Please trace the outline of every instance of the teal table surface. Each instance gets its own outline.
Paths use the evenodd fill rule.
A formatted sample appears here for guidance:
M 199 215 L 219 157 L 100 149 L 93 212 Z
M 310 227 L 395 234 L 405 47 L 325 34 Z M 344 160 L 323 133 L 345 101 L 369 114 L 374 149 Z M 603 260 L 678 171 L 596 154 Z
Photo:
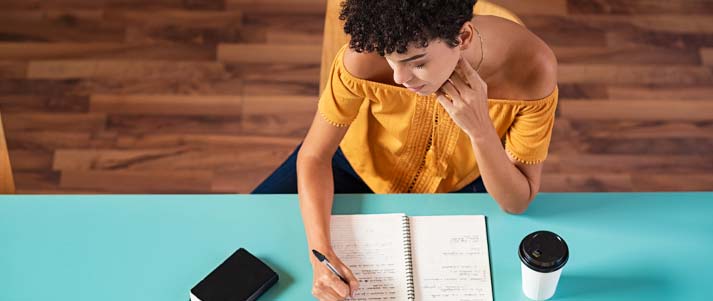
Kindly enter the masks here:
M 240 246 L 262 259 L 278 272 L 281 280 L 260 300 L 313 300 L 310 293 L 312 276 L 297 197 L 292 195 L 112 195 L 71 196 L 1 196 L 0 204 L 0 300 L 155 300 L 188 300 L 188 290 Z M 335 198 L 334 214 L 385 213 L 405 213 L 409 215 L 448 215 L 481 214 L 487 217 L 491 268 L 495 300 L 526 300 L 520 289 L 520 265 L 516 250 L 521 239 L 528 233 L 543 229 L 558 233 L 567 241 L 572 256 L 564 269 L 557 292 L 552 300 L 713 300 L 713 192 L 689 192 L 685 193 L 541 193 L 524 215 L 512 215 L 502 212 L 490 196 L 485 194 L 385 195 L 340 195 Z

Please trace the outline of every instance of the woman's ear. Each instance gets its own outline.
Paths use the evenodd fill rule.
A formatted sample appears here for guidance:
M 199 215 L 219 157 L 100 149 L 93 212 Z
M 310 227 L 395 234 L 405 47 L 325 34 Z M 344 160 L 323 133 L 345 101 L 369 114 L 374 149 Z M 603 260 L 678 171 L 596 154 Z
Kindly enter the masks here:
M 474 28 L 472 22 L 468 21 L 463 24 L 463 25 L 458 36 L 458 38 L 460 50 L 465 50 L 469 48 L 472 42 L 474 33 Z

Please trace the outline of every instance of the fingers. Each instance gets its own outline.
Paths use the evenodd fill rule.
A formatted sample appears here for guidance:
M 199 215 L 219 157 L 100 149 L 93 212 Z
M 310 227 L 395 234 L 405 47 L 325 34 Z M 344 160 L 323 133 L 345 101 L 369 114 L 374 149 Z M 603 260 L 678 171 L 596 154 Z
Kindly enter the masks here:
M 342 298 L 335 292 L 329 288 L 325 287 L 315 287 L 312 292 L 313 296 L 319 300 L 322 301 L 337 301 L 344 300 L 344 298 Z
M 454 73 L 466 82 L 468 86 L 476 90 L 483 88 L 487 89 L 487 85 L 480 76 L 480 74 L 476 71 L 472 67 L 463 56 L 461 56 L 458 63 L 455 68 Z
M 352 297 L 359 288 L 359 282 L 357 278 L 355 276 L 350 269 L 346 268 L 342 269 L 341 270 L 341 271 L 348 283 L 349 289 L 349 295 Z
M 452 100 L 448 98 L 448 97 L 445 93 L 440 90 L 436 91 L 437 99 L 447 112 L 451 112 L 453 109 L 453 105 Z
M 450 105 L 451 108 L 459 106 L 463 102 L 462 95 L 458 90 L 451 80 L 448 80 L 441 88 L 441 90 L 447 94 L 446 97 L 449 101 Z
M 335 267 L 340 274 L 346 280 L 346 284 L 338 278 L 340 284 L 343 284 L 343 287 L 346 288 L 346 294 L 351 296 L 359 287 L 359 281 L 349 268 L 338 258 L 334 258 L 333 261 Z M 339 286 L 342 287 L 342 285 Z
M 349 296 L 349 286 L 340 280 L 337 276 L 333 275 L 326 274 L 316 281 L 313 289 L 312 294 L 320 300 L 343 300 Z
M 351 292 L 349 285 L 345 283 L 340 279 L 336 276 L 332 275 L 331 276 L 328 283 L 331 289 L 337 293 L 340 297 L 345 298 L 349 296 Z
M 337 300 L 342 300 L 347 297 L 351 294 L 351 290 L 349 285 L 341 280 L 339 277 L 325 267 L 322 266 L 323 270 L 318 282 L 320 284 L 329 292 L 333 292 L 339 299 Z M 331 261 L 334 262 L 335 268 L 339 271 L 341 275 L 346 275 L 348 271 L 348 273 L 352 278 L 354 282 L 358 282 L 351 272 L 348 268 L 344 267 L 343 263 L 336 258 Z
M 458 76 L 455 72 L 449 79 L 450 83 L 454 86 L 458 93 L 461 97 L 464 96 L 470 87 L 464 80 L 461 76 Z

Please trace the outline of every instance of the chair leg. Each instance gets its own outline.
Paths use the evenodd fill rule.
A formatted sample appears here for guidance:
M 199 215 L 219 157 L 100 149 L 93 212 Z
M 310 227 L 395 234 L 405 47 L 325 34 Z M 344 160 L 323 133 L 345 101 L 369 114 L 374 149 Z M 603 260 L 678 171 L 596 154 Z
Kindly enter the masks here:
M 11 167 L 9 157 L 9 152 L 7 146 L 2 123 L 2 119 L 0 115 L 0 194 L 11 194 L 15 193 L 15 186 Z

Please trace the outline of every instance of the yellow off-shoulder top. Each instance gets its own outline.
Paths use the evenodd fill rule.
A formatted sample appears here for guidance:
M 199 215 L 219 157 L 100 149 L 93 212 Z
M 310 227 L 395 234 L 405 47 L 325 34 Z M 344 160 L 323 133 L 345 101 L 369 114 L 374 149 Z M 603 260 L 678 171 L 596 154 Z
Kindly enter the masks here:
M 345 156 L 357 173 L 375 193 L 435 193 L 457 191 L 476 179 L 480 174 L 469 138 L 454 122 L 433 95 L 421 96 L 405 88 L 357 78 L 344 69 L 343 58 L 348 45 L 344 45 L 337 54 L 331 68 L 326 86 L 319 100 L 318 111 L 325 120 L 335 126 L 350 127 L 340 145 Z M 554 91 L 547 97 L 535 100 L 488 99 L 489 114 L 496 130 L 507 152 L 518 161 L 527 164 L 538 164 L 546 159 L 551 138 L 559 90 L 555 87 Z

